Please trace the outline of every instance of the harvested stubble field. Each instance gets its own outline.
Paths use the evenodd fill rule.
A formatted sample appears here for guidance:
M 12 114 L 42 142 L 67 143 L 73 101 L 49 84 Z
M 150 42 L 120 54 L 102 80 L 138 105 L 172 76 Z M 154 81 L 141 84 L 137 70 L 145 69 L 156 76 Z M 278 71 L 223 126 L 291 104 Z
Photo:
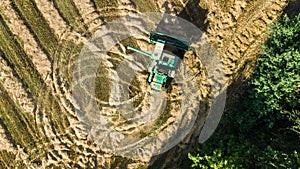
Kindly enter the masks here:
M 174 1 L 164 0 L 155 1 L 151 0 L 144 1 L 118 0 L 111 1 L 105 0 L 55 0 L 51 1 L 43 0 L 0 0 L 0 168 L 44 168 L 48 167 L 61 168 L 144 168 L 158 160 L 161 169 L 173 165 L 173 161 L 179 160 L 196 144 L 208 110 L 210 93 L 206 93 L 208 84 L 203 84 L 202 92 L 204 106 L 200 108 L 201 115 L 196 121 L 195 125 L 182 142 L 163 155 L 152 159 L 144 160 L 123 158 L 104 151 L 87 136 L 86 129 L 79 121 L 76 114 L 77 106 L 72 95 L 72 83 L 74 64 L 83 46 L 99 27 L 119 17 L 134 13 L 149 12 L 164 12 L 175 14 L 188 20 L 201 29 L 207 36 L 218 52 L 222 60 L 226 81 L 228 85 L 236 78 L 243 79 L 248 77 L 251 73 L 261 45 L 267 37 L 267 25 L 273 22 L 280 15 L 288 2 L 284 0 L 231 0 L 227 1 L 221 0 L 178 0 Z M 136 87 L 131 93 L 134 98 L 141 89 Z M 147 130 L 143 133 L 138 136 L 151 134 L 151 130 Z M 112 117 L 116 119 L 122 119 L 116 112 Z M 160 120 L 151 127 L 157 130 Z M 139 105 L 142 101 L 136 100 L 134 104 Z M 138 85 L 137 80 L 130 83 Z M 104 96 L 104 100 L 108 100 L 108 96 Z M 169 118 L 168 113 L 164 118 Z M 115 59 L 116 64 L 119 59 Z

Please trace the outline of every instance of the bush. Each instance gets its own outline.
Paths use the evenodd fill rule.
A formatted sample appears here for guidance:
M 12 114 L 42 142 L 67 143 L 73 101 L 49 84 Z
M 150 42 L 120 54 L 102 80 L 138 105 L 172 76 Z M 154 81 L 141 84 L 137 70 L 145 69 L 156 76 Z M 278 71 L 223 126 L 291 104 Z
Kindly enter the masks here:
M 292 19 L 284 15 L 281 20 L 270 27 L 270 33 L 268 41 L 263 46 L 261 56 L 257 63 L 257 67 L 252 76 L 249 82 L 249 89 L 244 93 L 242 101 L 238 101 L 237 105 L 243 105 L 238 108 L 232 107 L 225 113 L 221 123 L 223 127 L 218 129 L 214 135 L 208 142 L 203 144 L 199 149 L 198 154 L 194 156 L 189 153 L 189 157 L 193 162 L 192 167 L 197 168 L 297 168 L 300 164 L 300 110 L 300 48 L 300 14 Z

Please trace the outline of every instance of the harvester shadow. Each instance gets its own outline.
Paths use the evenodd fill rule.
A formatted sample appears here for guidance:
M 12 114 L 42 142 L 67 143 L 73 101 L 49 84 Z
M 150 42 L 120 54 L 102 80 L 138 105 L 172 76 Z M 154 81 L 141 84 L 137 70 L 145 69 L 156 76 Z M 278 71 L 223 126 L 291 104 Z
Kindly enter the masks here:
M 204 32 L 207 30 L 208 24 L 206 21 L 207 16 L 208 12 L 208 10 L 203 8 L 199 6 L 200 0 L 190 0 L 186 5 L 182 11 L 178 14 L 178 16 L 192 23 L 199 28 L 200 28 L 200 30 Z
M 298 0 L 299 1 L 294 0 L 296 1 L 291 1 L 289 2 L 287 7 L 284 9 L 284 13 L 286 14 L 291 18 L 295 16 L 300 13 L 300 1 Z

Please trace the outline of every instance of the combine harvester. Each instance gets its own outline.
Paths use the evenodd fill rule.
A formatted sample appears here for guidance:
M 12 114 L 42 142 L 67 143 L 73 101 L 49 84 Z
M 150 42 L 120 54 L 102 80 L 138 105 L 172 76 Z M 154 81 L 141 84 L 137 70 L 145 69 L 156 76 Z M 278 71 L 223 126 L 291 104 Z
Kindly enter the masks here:
M 190 47 L 190 42 L 187 40 L 172 36 L 157 32 L 151 32 L 149 38 L 150 42 L 155 44 L 155 46 L 152 54 L 142 51 L 130 46 L 127 47 L 127 49 L 140 53 L 150 58 L 152 62 L 148 66 L 148 74 L 149 72 L 148 82 L 152 89 L 160 91 L 162 87 L 167 88 L 170 84 L 175 75 L 175 71 L 179 65 L 181 59 L 183 59 L 184 54 Z

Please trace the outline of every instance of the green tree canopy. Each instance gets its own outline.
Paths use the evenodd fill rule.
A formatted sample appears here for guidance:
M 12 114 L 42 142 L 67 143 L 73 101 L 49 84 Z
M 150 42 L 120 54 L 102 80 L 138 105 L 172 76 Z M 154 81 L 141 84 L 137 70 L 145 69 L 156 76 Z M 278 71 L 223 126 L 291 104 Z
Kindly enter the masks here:
M 300 166 L 300 81 L 300 14 L 291 19 L 288 16 L 284 15 L 281 20 L 271 26 L 268 41 L 263 45 L 263 49 L 260 57 L 257 63 L 257 67 L 252 76 L 249 82 L 249 89 L 243 93 L 243 99 L 240 99 L 237 104 L 243 106 L 228 108 L 216 133 L 205 143 L 200 147 L 197 155 L 193 155 L 189 154 L 189 158 L 193 161 L 192 167 L 197 168 L 296 168 Z

